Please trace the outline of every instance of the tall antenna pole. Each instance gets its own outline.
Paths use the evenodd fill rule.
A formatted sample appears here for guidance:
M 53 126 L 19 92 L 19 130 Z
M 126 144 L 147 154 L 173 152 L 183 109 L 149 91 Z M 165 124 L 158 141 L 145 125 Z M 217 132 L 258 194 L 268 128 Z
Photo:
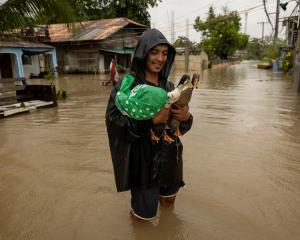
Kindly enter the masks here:
M 189 19 L 186 19 L 186 38 L 189 38 Z
M 174 44 L 175 40 L 175 36 L 174 23 L 174 10 L 171 10 L 171 44 Z

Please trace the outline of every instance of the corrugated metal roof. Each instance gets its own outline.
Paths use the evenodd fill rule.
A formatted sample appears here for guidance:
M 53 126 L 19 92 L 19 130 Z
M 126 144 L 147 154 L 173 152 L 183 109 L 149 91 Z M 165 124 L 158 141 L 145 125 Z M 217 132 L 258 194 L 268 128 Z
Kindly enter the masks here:
M 51 42 L 62 42 L 75 41 L 98 40 L 103 40 L 107 38 L 121 29 L 125 27 L 130 23 L 138 28 L 146 28 L 146 26 L 138 23 L 126 18 L 115 18 L 113 19 L 103 19 L 99 20 L 87 21 L 79 23 L 75 23 L 75 29 L 72 30 L 67 27 L 66 24 L 52 24 L 48 26 L 49 34 Z M 75 34 L 72 33 L 75 32 Z
M 113 49 L 99 49 L 99 50 L 107 52 L 122 54 L 130 54 L 134 53 L 134 50 L 136 49 L 132 48 L 117 48 Z
M 55 47 L 51 46 L 41 43 L 32 42 L 22 41 L 0 41 L 0 48 L 41 48 L 52 49 Z

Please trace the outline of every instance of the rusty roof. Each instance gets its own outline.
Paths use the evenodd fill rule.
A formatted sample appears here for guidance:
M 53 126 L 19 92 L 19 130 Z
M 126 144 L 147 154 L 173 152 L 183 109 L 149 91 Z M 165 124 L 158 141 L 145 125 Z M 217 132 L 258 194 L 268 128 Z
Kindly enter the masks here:
M 51 49 L 55 47 L 51 46 L 41 43 L 34 42 L 20 41 L 0 41 L 0 48 L 46 48 Z
M 50 38 L 50 42 L 59 42 L 80 41 L 93 40 L 97 41 L 106 39 L 107 38 L 121 29 L 129 25 L 129 24 L 133 26 L 133 28 L 146 28 L 146 26 L 133 21 L 127 18 L 115 18 L 111 19 L 106 19 L 87 21 L 73 24 L 76 26 L 73 30 L 68 28 L 66 24 L 52 24 L 48 26 L 49 34 Z

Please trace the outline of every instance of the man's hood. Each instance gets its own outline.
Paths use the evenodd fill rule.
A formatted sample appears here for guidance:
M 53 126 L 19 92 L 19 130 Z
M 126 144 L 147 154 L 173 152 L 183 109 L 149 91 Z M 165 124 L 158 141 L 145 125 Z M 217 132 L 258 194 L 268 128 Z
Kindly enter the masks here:
M 143 83 L 147 83 L 144 76 L 144 72 L 146 65 L 146 56 L 150 49 L 160 44 L 164 44 L 168 45 L 168 55 L 167 60 L 163 68 L 160 73 L 160 81 L 163 81 L 164 86 L 169 75 L 175 58 L 176 52 L 174 48 L 168 41 L 161 32 L 155 29 L 149 29 L 142 34 L 140 39 L 137 44 L 133 58 L 131 67 L 131 71 L 135 73 L 137 79 Z

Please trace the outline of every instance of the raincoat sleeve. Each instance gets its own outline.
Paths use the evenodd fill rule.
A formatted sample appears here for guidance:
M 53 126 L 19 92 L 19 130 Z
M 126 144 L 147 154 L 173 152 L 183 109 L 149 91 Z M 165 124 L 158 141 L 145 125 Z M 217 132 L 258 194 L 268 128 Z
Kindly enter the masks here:
M 180 132 L 183 134 L 184 134 L 190 130 L 192 126 L 193 121 L 193 117 L 191 114 L 189 118 L 187 121 L 183 122 L 180 123 L 179 128 Z

